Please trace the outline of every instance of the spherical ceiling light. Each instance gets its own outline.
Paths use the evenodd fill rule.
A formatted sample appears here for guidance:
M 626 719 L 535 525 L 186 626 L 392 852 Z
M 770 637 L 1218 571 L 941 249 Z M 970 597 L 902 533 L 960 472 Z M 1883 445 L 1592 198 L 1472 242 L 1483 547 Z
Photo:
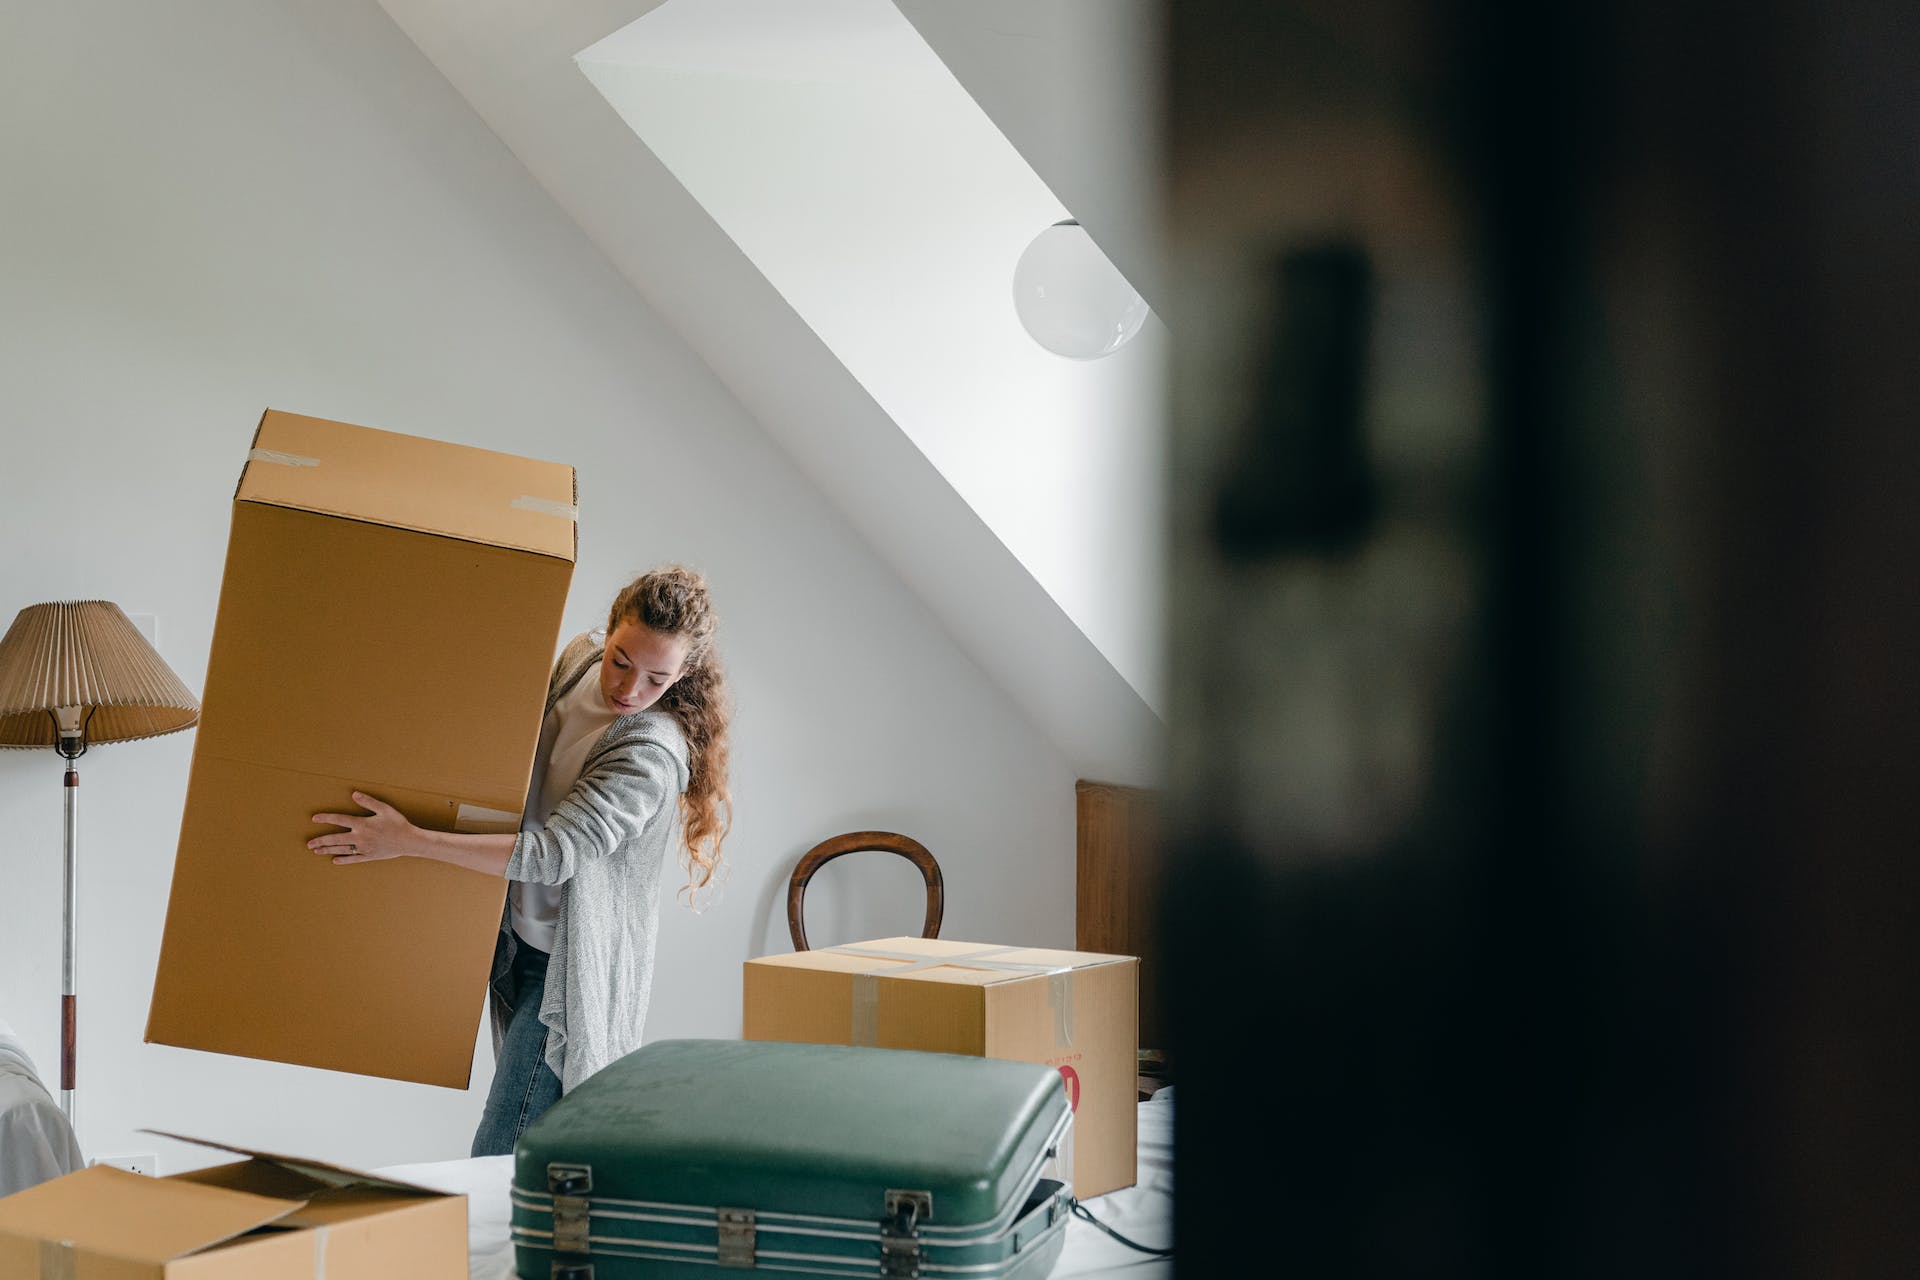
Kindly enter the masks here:
M 1058 355 L 1088 361 L 1111 354 L 1140 332 L 1150 309 L 1075 219 L 1054 224 L 1037 235 L 1019 258 L 1013 274 L 1015 309 L 1025 329 L 1040 345 Z

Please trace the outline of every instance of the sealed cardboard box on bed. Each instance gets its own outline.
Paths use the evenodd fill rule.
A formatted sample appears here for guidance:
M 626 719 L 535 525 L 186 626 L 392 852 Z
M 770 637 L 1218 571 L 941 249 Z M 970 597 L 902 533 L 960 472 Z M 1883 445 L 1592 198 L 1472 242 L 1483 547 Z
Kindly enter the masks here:
M 1138 959 L 1133 957 L 902 937 L 765 957 L 745 963 L 743 1032 L 746 1039 L 863 1045 L 972 1055 L 1038 1063 L 1059 1069 L 1075 1113 L 1071 1164 L 1076 1194 L 1089 1197 L 1133 1184 L 1136 1165 Z
M 305 849 L 317 811 L 359 811 L 349 797 L 357 789 L 393 804 L 419 825 L 444 830 L 514 830 L 524 801 L 576 546 L 571 467 L 273 411 L 264 416 L 240 478 L 146 1040 L 152 1042 L 460 1088 L 468 1083 L 506 882 L 415 857 L 341 867 Z
M 12 1280 L 83 1280 L 91 1275 L 126 1280 L 386 1280 L 398 1276 L 428 1280 L 461 1280 L 468 1274 L 466 1199 L 334 1165 L 201 1142 L 248 1159 L 164 1178 L 145 1177 L 108 1166 L 92 1166 L 0 1199 L 0 1275 Z

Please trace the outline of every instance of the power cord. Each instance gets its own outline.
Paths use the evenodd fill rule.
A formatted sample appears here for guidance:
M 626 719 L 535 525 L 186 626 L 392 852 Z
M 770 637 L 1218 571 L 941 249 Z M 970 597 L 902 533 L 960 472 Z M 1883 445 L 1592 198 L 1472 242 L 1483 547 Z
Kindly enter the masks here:
M 1124 1246 L 1155 1257 L 1171 1257 L 1174 1252 L 1172 1247 L 1161 1249 L 1153 1248 L 1133 1241 L 1097 1219 L 1078 1199 L 1069 1197 L 1069 1207 L 1072 1215 L 1094 1226 Z

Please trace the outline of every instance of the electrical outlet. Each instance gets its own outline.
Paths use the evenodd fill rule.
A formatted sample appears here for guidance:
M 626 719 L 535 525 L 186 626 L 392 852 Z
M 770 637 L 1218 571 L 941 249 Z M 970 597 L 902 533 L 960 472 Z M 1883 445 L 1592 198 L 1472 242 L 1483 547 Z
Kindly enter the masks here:
M 147 1176 L 156 1176 L 157 1156 L 153 1153 L 134 1153 L 132 1154 L 111 1154 L 97 1157 L 89 1163 L 93 1165 L 106 1165 Z

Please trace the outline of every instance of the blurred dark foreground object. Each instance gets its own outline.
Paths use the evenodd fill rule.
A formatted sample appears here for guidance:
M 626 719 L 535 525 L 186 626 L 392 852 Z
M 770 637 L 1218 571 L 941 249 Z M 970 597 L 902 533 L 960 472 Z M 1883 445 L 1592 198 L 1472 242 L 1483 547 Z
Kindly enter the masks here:
M 1173 767 L 1163 922 L 1182 1113 L 1176 1141 L 1178 1273 L 1184 1276 L 1920 1276 L 1920 980 L 1913 778 L 1920 753 L 1920 386 L 1919 10 L 1910 5 L 1744 5 L 1737 18 L 1659 4 L 1184 2 L 1167 6 L 1167 210 L 1174 307 Z

